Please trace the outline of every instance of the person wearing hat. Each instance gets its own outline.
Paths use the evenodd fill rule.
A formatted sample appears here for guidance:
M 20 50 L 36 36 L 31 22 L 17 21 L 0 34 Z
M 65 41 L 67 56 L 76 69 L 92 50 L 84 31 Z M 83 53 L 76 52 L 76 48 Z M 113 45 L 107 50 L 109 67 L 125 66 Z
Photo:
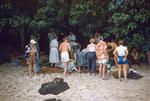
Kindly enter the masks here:
M 61 56 L 61 60 L 64 65 L 64 74 L 63 72 L 64 78 L 67 74 L 68 63 L 70 59 L 69 58 L 69 52 L 71 51 L 71 47 L 68 41 L 67 37 L 66 36 L 63 40 L 65 41 L 61 43 L 59 49 Z
M 90 44 L 88 44 L 87 49 L 87 61 L 88 65 L 87 63 L 88 67 L 88 70 L 90 75 L 94 75 L 96 67 L 96 45 L 93 43 L 95 43 L 95 39 L 93 38 L 90 39 Z
M 100 77 L 104 80 L 107 78 L 105 78 L 106 72 L 106 64 L 108 60 L 107 46 L 106 42 L 103 41 L 103 37 L 100 37 L 100 39 L 96 46 L 96 52 L 97 60 L 99 61 L 97 61 L 99 65 L 99 73 Z
M 124 42 L 125 41 L 121 40 L 117 43 L 119 44 L 118 48 L 117 46 L 113 53 L 115 57 L 116 57 L 118 61 L 117 60 L 118 66 L 117 64 L 118 70 L 118 76 L 120 81 L 122 81 L 121 78 L 121 72 L 123 68 L 123 72 L 124 76 L 126 82 L 127 78 L 127 76 L 128 64 L 127 55 L 128 57 L 128 50 L 126 46 L 124 46 Z
M 33 66 L 34 74 L 35 76 L 36 74 L 36 55 L 37 51 L 36 46 L 36 41 L 33 39 L 30 40 L 30 45 L 29 58 L 29 74 L 31 78 L 32 76 L 32 68 Z

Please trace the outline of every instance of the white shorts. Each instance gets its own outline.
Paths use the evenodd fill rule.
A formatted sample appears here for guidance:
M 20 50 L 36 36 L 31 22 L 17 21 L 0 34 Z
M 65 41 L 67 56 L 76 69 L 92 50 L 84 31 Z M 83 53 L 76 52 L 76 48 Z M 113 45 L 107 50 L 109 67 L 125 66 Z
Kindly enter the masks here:
M 61 61 L 64 62 L 68 62 L 69 60 L 69 53 L 67 52 L 62 52 L 61 55 Z
M 106 64 L 107 63 L 107 59 L 102 59 L 97 61 L 99 65 L 100 64 Z

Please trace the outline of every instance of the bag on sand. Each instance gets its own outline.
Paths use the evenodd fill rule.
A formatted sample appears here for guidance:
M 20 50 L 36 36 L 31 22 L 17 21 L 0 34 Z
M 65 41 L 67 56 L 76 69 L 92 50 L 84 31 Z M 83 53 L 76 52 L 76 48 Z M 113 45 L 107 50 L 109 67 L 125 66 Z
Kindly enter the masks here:
M 145 77 L 136 72 L 132 71 L 131 71 L 129 72 L 127 77 L 130 79 L 136 79 L 134 80 L 138 79 L 142 79 L 140 78 Z
M 138 79 L 142 79 L 140 78 L 145 77 L 139 74 L 140 73 L 135 72 L 132 70 L 128 72 L 127 78 L 137 80 Z M 118 71 L 114 71 L 113 73 L 113 77 L 116 79 L 118 79 Z M 125 77 L 123 75 L 123 72 L 121 72 L 121 77 Z
M 41 87 L 38 92 L 43 95 L 50 94 L 58 95 L 60 93 L 68 89 L 69 89 L 69 87 L 67 83 L 65 82 L 64 82 L 63 78 L 56 78 L 51 82 L 47 82 L 42 84 Z

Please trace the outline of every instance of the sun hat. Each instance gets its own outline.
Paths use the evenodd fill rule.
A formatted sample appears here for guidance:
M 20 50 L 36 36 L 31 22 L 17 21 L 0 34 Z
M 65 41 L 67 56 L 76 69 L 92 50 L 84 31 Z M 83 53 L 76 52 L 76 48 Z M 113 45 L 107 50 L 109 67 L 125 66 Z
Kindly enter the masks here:
M 31 38 L 30 43 L 35 44 L 36 44 L 36 42 L 33 38 L 32 40 Z

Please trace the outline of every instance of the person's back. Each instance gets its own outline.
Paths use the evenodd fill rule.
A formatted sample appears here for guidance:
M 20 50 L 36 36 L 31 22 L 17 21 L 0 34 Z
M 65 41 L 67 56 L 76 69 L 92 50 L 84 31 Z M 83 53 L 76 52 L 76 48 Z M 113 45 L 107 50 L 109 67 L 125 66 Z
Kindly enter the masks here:
M 97 53 L 97 58 L 100 59 L 106 59 L 108 55 L 107 52 L 107 46 L 105 42 L 101 40 L 100 40 L 97 45 L 96 48 L 97 48 L 96 55 Z
M 55 64 L 59 62 L 59 56 L 58 49 L 58 45 L 57 36 L 55 36 L 55 38 L 51 41 L 50 46 L 50 50 L 49 59 L 49 63 L 51 63 L 51 66 L 54 67 L 55 67 Z
M 70 59 L 69 58 L 69 51 L 71 50 L 70 45 L 67 41 L 67 38 L 64 38 L 64 42 L 62 42 L 59 48 L 59 50 L 61 53 L 61 60 L 63 64 L 64 62 L 64 76 L 66 76 L 67 72 L 67 68 L 68 66 L 67 65 Z
M 121 73 L 123 69 L 124 78 L 126 82 L 127 79 L 127 75 L 128 71 L 127 72 L 128 68 L 128 62 L 127 58 L 128 54 L 128 50 L 126 46 L 124 46 L 124 42 L 125 41 L 121 40 L 117 43 L 119 43 L 119 46 L 115 49 L 113 53 L 114 55 L 117 59 L 118 74 L 119 80 L 122 81 L 121 78 Z
M 68 42 L 63 42 L 62 44 L 61 42 L 60 49 L 61 52 L 66 52 L 70 51 L 69 44 Z

